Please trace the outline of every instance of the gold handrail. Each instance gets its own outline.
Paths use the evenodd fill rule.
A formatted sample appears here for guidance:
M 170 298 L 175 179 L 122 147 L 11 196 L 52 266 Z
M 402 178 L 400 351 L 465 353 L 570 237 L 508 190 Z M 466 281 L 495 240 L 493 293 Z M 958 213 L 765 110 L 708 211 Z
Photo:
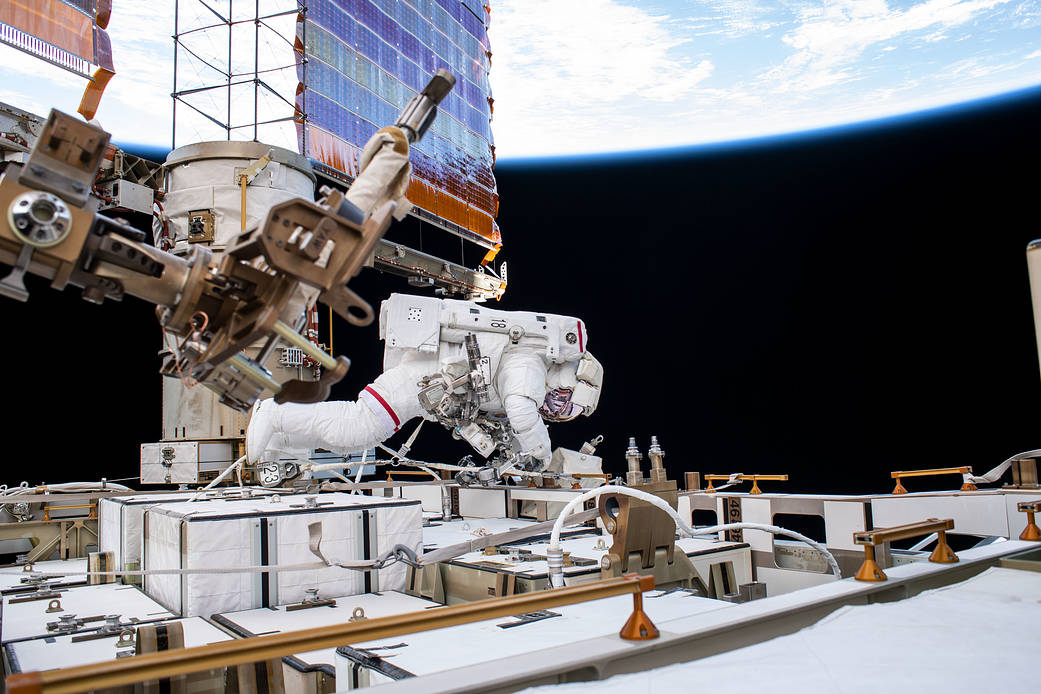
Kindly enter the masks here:
M 619 577 L 581 585 L 523 594 L 346 623 L 135 656 L 128 658 L 60 669 L 12 674 L 6 680 L 9 694 L 67 694 L 127 685 L 200 671 L 268 660 L 291 654 L 431 630 L 627 594 L 633 594 L 634 610 L 620 633 L 623 638 L 644 639 L 657 637 L 657 632 L 642 609 L 642 593 L 654 587 L 653 577 L 629 574 Z
M 911 471 L 895 471 L 891 472 L 891 478 L 897 480 L 892 495 L 906 494 L 907 490 L 903 486 L 901 480 L 905 477 L 929 476 L 947 474 L 971 474 L 972 470 L 971 466 L 957 466 L 942 468 L 917 470 Z M 964 482 L 959 491 L 973 491 L 977 490 L 976 485 L 971 482 Z
M 929 558 L 930 563 L 957 563 L 959 559 L 946 542 L 946 531 L 954 529 L 953 519 L 929 519 L 925 521 L 886 528 L 853 532 L 854 543 L 864 546 L 865 559 L 855 576 L 856 580 L 871 582 L 886 581 L 887 577 L 875 560 L 875 546 L 894 541 L 933 533 L 937 533 L 937 545 Z
M 78 516 L 73 518 L 79 518 L 96 519 L 96 503 L 88 503 L 86 504 L 58 505 L 45 505 L 42 520 L 47 521 L 53 520 L 50 515 L 50 511 L 59 511 L 83 509 L 89 509 L 88 516 Z M 72 519 L 73 517 L 68 518 L 61 518 L 60 520 Z
M 789 477 L 787 474 L 764 475 L 762 474 L 741 474 L 736 477 L 742 481 L 753 481 L 752 489 L 748 493 L 752 495 L 763 494 L 758 485 L 758 481 L 788 481 Z M 708 486 L 705 491 L 710 492 L 715 491 L 711 481 L 725 481 L 731 479 L 731 475 L 705 475 L 703 478 L 709 482 Z
M 580 479 L 598 478 L 602 479 L 604 484 L 607 484 L 610 479 L 610 475 L 603 473 L 568 473 L 566 476 L 573 478 L 575 480 L 571 488 L 574 489 L 581 489 Z

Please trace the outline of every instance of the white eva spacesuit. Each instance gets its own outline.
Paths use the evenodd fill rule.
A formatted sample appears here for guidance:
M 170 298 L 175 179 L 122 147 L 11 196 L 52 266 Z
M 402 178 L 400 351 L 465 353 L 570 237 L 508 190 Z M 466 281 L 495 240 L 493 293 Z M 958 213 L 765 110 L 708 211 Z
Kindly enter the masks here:
M 385 340 L 384 373 L 360 393 L 357 401 L 278 405 L 268 399 L 257 404 L 247 434 L 247 452 L 250 462 L 276 457 L 264 451 L 295 451 L 322 448 L 341 453 L 360 451 L 381 443 L 417 415 L 441 422 L 487 458 L 498 451 L 500 462 L 510 461 L 541 471 L 551 458 L 551 443 L 544 421 L 565 421 L 596 410 L 602 383 L 602 366 L 586 350 L 588 335 L 581 319 L 550 314 L 503 311 L 467 301 L 395 294 L 381 304 L 380 337 Z

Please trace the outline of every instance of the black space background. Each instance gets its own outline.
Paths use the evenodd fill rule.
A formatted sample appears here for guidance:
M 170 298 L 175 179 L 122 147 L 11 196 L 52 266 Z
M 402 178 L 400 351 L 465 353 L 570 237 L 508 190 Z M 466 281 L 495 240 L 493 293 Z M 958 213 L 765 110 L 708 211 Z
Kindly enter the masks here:
M 1038 446 L 1038 372 L 1024 250 L 1038 229 L 1041 91 L 989 105 L 852 130 L 707 151 L 519 165 L 504 161 L 497 170 L 510 285 L 502 309 L 547 311 L 583 317 L 588 326 L 590 347 L 606 367 L 603 397 L 594 417 L 551 427 L 553 443 L 573 447 L 602 432 L 605 468 L 620 473 L 629 434 L 646 450 L 651 434 L 659 435 L 670 471 L 789 473 L 792 481 L 766 485 L 779 491 L 864 492 L 890 489 L 889 470 L 969 463 L 980 473 L 1015 452 Z M 73 289 L 59 294 L 31 277 L 29 304 L 3 300 L 4 338 L 0 343 L 4 398 L 2 483 L 133 477 L 138 467 L 138 444 L 160 435 L 159 331 L 152 308 L 135 299 L 99 307 L 83 303 Z M 380 372 L 382 349 L 375 329 L 336 325 L 335 348 L 354 364 L 333 397 L 351 398 Z M 455 459 L 469 449 L 429 426 L 415 450 L 418 457 Z M 375 305 L 391 291 L 411 291 L 403 280 L 365 271 L 351 286 Z M 394 231 L 405 241 L 412 229 Z

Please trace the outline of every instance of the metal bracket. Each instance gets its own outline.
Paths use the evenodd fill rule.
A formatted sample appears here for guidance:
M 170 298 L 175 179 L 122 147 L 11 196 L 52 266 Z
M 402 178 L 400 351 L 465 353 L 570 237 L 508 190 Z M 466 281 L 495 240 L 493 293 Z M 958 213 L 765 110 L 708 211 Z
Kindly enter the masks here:
M 25 244 L 21 248 L 15 264 L 10 273 L 0 281 L 0 294 L 9 298 L 24 302 L 28 300 L 29 294 L 25 287 L 24 280 L 24 275 L 27 270 L 34 250 L 32 246 Z
M 507 629 L 532 623 L 555 617 L 561 616 L 562 614 L 548 610 L 538 611 L 515 615 L 512 622 L 506 622 L 495 625 L 503 629 Z

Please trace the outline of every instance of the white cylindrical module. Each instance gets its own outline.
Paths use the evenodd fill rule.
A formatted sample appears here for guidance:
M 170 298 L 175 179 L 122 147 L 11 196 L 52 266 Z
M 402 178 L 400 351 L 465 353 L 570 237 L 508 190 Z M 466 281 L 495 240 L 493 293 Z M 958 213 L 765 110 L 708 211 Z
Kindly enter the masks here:
M 313 201 L 316 178 L 307 159 L 292 151 L 255 142 L 218 141 L 191 144 L 172 151 L 166 159 L 166 188 L 164 208 L 175 243 L 175 251 L 187 248 L 189 243 L 207 243 L 216 254 L 242 230 L 242 212 L 240 174 L 254 162 L 270 154 L 271 160 L 246 187 L 246 228 L 263 220 L 272 205 L 297 196 Z
M 164 212 L 174 244 L 173 254 L 185 253 L 193 243 L 202 243 L 210 247 L 216 259 L 243 228 L 243 212 L 246 229 L 262 222 L 273 205 L 298 196 L 313 201 L 316 178 L 307 159 L 292 151 L 256 142 L 217 141 L 190 144 L 173 150 L 166 159 Z M 174 378 L 163 378 L 163 441 L 243 438 L 249 417 L 219 404 L 216 393 L 201 386 L 187 388 Z M 301 363 L 297 351 L 278 349 L 265 365 L 279 382 L 294 378 L 310 380 L 312 369 Z M 245 207 L 243 211 L 241 177 L 243 172 L 267 155 L 271 159 L 246 186 Z
M 1027 247 L 1027 260 L 1035 330 L 1035 335 L 1039 358 L 1039 367 L 1041 367 L 1041 238 L 1029 243 Z

